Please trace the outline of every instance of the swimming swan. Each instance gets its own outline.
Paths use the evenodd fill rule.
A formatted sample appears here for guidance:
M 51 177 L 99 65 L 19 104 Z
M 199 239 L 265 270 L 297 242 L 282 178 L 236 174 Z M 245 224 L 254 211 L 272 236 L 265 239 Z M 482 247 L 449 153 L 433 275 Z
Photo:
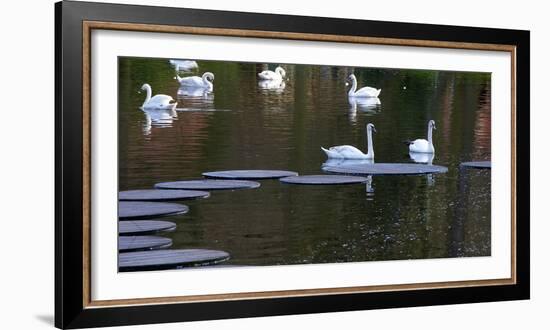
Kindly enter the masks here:
M 349 98 L 350 97 L 378 97 L 381 91 L 381 89 L 377 89 L 370 87 L 364 87 L 356 91 L 357 87 L 357 80 L 354 74 L 350 74 L 346 82 L 346 86 L 347 85 L 349 80 L 351 80 L 352 86 L 348 93 Z
M 417 139 L 413 141 L 405 141 L 405 143 L 409 145 L 409 151 L 415 153 L 435 153 L 435 149 L 433 145 L 432 136 L 432 130 L 435 130 L 436 128 L 434 120 L 430 120 L 428 123 L 427 141 L 426 139 Z
M 188 60 L 176 60 L 171 59 L 169 62 L 175 69 L 177 71 L 191 71 L 195 69 L 198 69 L 198 65 L 196 61 Z
M 149 84 L 146 83 L 142 85 L 141 89 L 146 91 L 146 98 L 142 106 L 142 109 L 147 110 L 174 110 L 177 104 L 171 96 L 167 95 L 159 94 L 152 97 L 152 90 Z
M 265 70 L 259 73 L 258 74 L 259 79 L 262 80 L 275 80 L 280 81 L 286 76 L 286 72 L 285 71 L 282 67 L 278 66 L 275 70 L 276 71 Z
M 322 147 L 321 148 L 326 154 L 328 158 L 353 159 L 374 159 L 374 154 L 372 136 L 372 132 L 377 132 L 373 124 L 370 123 L 366 125 L 367 135 L 368 152 L 369 153 L 365 154 L 360 150 L 353 146 L 348 145 L 336 146 L 329 148 L 328 150 Z
M 180 84 L 181 87 L 201 87 L 207 89 L 211 91 L 213 90 L 213 86 L 214 74 L 210 72 L 205 72 L 202 76 L 202 77 L 195 76 L 187 77 L 182 78 L 177 75 L 176 75 L 175 79 L 177 79 Z

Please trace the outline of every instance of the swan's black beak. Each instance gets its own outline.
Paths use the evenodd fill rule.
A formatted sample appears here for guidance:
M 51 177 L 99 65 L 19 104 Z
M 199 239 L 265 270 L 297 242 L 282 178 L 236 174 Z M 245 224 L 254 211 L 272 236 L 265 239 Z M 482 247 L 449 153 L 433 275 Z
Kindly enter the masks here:
M 434 130 L 438 130 L 437 129 L 435 125 L 434 123 L 433 128 Z
M 375 127 L 373 125 L 372 130 L 374 133 L 377 133 L 377 131 Z

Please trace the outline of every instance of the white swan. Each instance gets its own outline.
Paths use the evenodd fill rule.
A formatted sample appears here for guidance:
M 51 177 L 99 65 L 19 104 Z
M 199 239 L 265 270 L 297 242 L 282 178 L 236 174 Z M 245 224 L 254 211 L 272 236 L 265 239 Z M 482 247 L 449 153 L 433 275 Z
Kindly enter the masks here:
M 357 87 L 357 80 L 354 74 L 350 74 L 348 78 L 348 80 L 351 80 L 352 86 L 348 93 L 349 98 L 350 97 L 357 97 L 361 98 L 366 97 L 378 97 L 382 89 L 378 89 L 370 87 L 364 87 L 356 91 Z M 346 80 L 346 86 L 348 83 Z
M 190 71 L 196 69 L 198 69 L 198 65 L 196 61 L 188 60 L 176 60 L 171 59 L 169 62 L 175 69 L 177 71 Z
M 328 158 L 358 159 L 374 159 L 374 154 L 372 136 L 372 131 L 377 132 L 373 124 L 370 123 L 366 125 L 367 135 L 368 152 L 369 153 L 365 154 L 360 150 L 353 146 L 348 145 L 336 146 L 329 148 L 328 150 L 322 147 L 321 148 L 326 154 Z
M 430 120 L 428 123 L 427 141 L 426 139 L 417 139 L 413 141 L 405 141 L 405 143 L 409 145 L 409 151 L 413 153 L 435 153 L 435 149 L 433 145 L 432 136 L 432 130 L 435 130 L 436 128 L 434 120 Z
M 282 67 L 278 66 L 275 70 L 276 71 L 266 70 L 263 71 L 257 74 L 260 80 L 271 80 L 280 81 L 286 76 L 286 72 L 285 71 Z
M 149 110 L 175 110 L 177 103 L 171 96 L 162 94 L 158 94 L 152 97 L 151 98 L 152 93 L 152 89 L 149 84 L 145 83 L 141 88 L 141 89 L 146 91 L 146 98 L 142 106 L 142 109 Z
M 175 79 L 177 79 L 180 84 L 181 87 L 201 87 L 207 89 L 211 92 L 213 90 L 213 86 L 214 74 L 210 72 L 205 72 L 202 76 L 202 77 L 195 76 L 187 77 L 182 78 L 177 75 L 176 75 Z

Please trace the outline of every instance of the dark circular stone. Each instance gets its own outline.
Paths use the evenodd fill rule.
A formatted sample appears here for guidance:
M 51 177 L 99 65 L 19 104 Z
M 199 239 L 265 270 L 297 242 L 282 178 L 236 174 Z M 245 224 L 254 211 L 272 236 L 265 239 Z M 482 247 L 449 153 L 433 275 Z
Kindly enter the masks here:
M 191 180 L 157 183 L 154 188 L 161 189 L 181 189 L 188 190 L 186 189 L 207 190 L 224 190 L 243 189 L 258 188 L 260 185 L 260 183 L 254 181 L 236 180 L 227 180 L 205 179 L 199 179 L 195 180 Z
M 292 176 L 297 176 L 298 172 L 279 170 L 231 170 L 227 171 L 206 172 L 202 175 L 208 178 L 229 179 L 250 179 L 254 180 L 263 179 L 275 179 Z
M 294 184 L 315 185 L 326 185 L 349 184 L 355 184 L 364 183 L 369 179 L 362 177 L 355 176 L 335 175 L 304 175 L 302 176 L 297 176 L 281 178 L 280 181 L 284 183 Z
M 123 236 L 132 235 L 147 235 L 156 233 L 161 232 L 172 231 L 176 229 L 176 224 L 172 222 L 165 221 L 151 220 L 137 220 L 135 221 L 120 221 L 118 227 L 119 235 Z
M 349 165 L 335 166 L 326 166 L 322 167 L 323 171 L 331 173 L 338 173 L 352 175 L 414 175 L 436 173 L 445 173 L 449 170 L 446 167 L 435 165 L 404 163 L 376 163 L 372 164 Z
M 142 251 L 162 249 L 170 247 L 172 244 L 172 240 L 168 238 L 163 237 L 151 236 L 123 236 L 118 238 L 118 246 L 119 252 L 123 252 Z
M 154 270 L 171 269 L 187 267 L 213 265 L 226 261 L 230 258 L 229 253 L 222 251 L 198 249 L 185 249 L 181 250 L 164 250 L 137 252 L 119 253 L 119 271 L 135 271 Z
M 491 161 L 473 161 L 469 162 L 464 162 L 460 164 L 461 166 L 474 168 L 483 169 L 491 169 Z
M 209 197 L 210 195 L 207 191 L 185 190 L 170 190 L 148 189 L 144 189 L 142 190 L 133 190 L 123 191 L 119 192 L 119 200 L 124 201 L 159 201 L 182 200 L 205 198 Z
M 154 217 L 174 215 L 188 212 L 188 207 L 184 205 L 172 203 L 152 202 L 142 202 L 120 201 L 118 210 L 119 220 L 136 219 L 142 219 Z

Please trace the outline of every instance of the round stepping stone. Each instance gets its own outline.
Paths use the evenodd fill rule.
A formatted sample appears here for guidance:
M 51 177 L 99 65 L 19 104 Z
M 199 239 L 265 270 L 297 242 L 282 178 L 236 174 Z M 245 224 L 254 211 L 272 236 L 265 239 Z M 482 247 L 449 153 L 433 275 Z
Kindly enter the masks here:
M 167 216 L 185 213 L 188 213 L 188 207 L 184 205 L 172 203 L 150 202 L 141 202 L 121 201 L 119 204 L 119 211 L 118 209 L 119 220 L 125 220 L 142 219 L 163 216 Z
M 323 171 L 331 173 L 338 173 L 352 175 L 412 175 L 436 173 L 445 173 L 449 170 L 446 167 L 435 165 L 404 163 L 376 163 L 372 164 L 349 165 L 333 166 L 326 166 L 322 167 Z
M 214 265 L 228 260 L 230 256 L 227 252 L 214 250 L 194 249 L 185 249 L 181 250 L 166 250 L 120 253 L 119 256 L 119 271 L 136 271 L 153 270 L 172 269 L 186 267 Z
M 170 190 L 148 189 L 144 189 L 142 190 L 133 190 L 123 191 L 119 192 L 119 200 L 124 201 L 159 201 L 182 200 L 205 198 L 209 197 L 210 195 L 207 191 L 185 190 Z
M 228 171 L 224 171 L 206 172 L 202 174 L 204 176 L 208 178 L 227 179 L 250 179 L 254 180 L 265 179 L 275 179 L 292 176 L 297 176 L 298 172 L 279 170 L 230 170 Z
M 491 161 L 473 161 L 469 162 L 464 162 L 460 164 L 461 166 L 474 168 L 483 169 L 487 169 L 485 168 L 491 169 Z
M 362 177 L 355 176 L 335 175 L 305 175 L 303 176 L 297 176 L 281 178 L 280 181 L 284 183 L 294 184 L 315 185 L 326 185 L 349 184 L 355 184 L 364 183 L 369 179 Z
M 227 180 L 205 179 L 199 179 L 195 180 L 190 180 L 169 182 L 159 183 L 155 184 L 155 188 L 160 189 L 181 189 L 188 190 L 186 189 L 207 190 L 224 190 L 243 189 L 258 188 L 260 185 L 260 183 L 254 181 L 236 180 Z
M 154 250 L 167 248 L 172 245 L 172 240 L 168 238 L 163 237 L 151 236 L 123 236 L 118 238 L 118 246 L 119 252 L 128 252 L 137 251 Z
M 166 221 L 150 220 L 139 220 L 135 221 L 120 221 L 118 227 L 119 235 L 123 236 L 134 235 L 147 235 L 156 233 L 161 232 L 173 231 L 176 227 L 176 223 Z

